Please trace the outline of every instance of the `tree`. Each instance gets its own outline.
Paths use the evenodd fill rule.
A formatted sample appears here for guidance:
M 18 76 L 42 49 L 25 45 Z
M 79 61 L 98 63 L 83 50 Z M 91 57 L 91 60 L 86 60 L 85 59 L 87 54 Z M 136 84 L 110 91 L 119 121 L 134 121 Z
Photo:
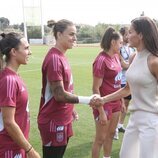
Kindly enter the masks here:
M 50 28 L 46 25 L 44 25 L 44 31 L 45 35 L 49 35 L 47 34 L 52 33 L 52 28 Z
M 95 27 L 90 25 L 87 25 L 83 24 L 77 25 L 77 39 L 78 43 L 99 43 L 101 41 L 102 37 L 104 34 L 104 33 L 109 26 L 113 27 L 116 31 L 120 31 L 119 30 L 121 26 L 120 24 L 115 24 L 111 25 L 113 24 L 98 23 Z
M 10 21 L 6 18 L 5 17 L 1 17 L 0 20 L 0 30 L 4 31 L 9 25 Z
M 96 41 L 95 31 L 93 26 L 89 25 L 81 25 L 79 26 L 78 24 L 77 29 L 78 30 L 77 33 L 78 31 L 77 38 L 79 43 L 95 43 L 99 41 Z
M 19 24 L 13 24 L 12 27 L 13 28 L 17 30 L 18 28 L 19 30 Z
M 23 22 L 19 25 L 19 29 L 23 32 L 24 32 L 24 23 Z
M 28 39 L 41 39 L 42 37 L 41 31 L 41 27 L 39 26 L 29 26 L 27 27 Z
M 100 42 L 105 31 L 108 27 L 110 25 L 102 23 L 98 23 L 95 27 L 95 30 L 96 38 L 99 39 Z

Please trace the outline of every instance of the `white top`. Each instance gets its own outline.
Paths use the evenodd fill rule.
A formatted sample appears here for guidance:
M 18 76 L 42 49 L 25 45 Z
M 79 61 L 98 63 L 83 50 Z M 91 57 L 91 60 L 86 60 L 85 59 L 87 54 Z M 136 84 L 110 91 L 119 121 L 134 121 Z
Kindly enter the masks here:
M 135 110 L 147 111 L 153 113 L 158 113 L 158 83 L 157 79 L 153 76 L 149 69 L 147 61 L 147 59 L 150 54 L 150 52 L 146 50 L 144 50 L 142 51 L 137 53 L 132 63 L 126 73 L 127 81 L 129 84 L 131 92 L 132 98 L 132 102 L 128 109 L 131 111 L 137 111 Z
M 123 45 L 120 50 L 121 55 L 126 62 L 129 62 L 129 58 L 134 51 L 135 50 L 127 45 Z M 127 70 L 126 69 L 122 69 L 122 75 L 121 80 L 121 84 L 126 84 L 126 76 L 125 75 Z

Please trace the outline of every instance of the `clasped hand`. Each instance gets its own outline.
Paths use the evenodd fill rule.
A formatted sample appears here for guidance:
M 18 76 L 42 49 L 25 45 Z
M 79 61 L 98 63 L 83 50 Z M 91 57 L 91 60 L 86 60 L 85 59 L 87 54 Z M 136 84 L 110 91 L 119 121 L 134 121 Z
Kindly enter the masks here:
M 103 98 L 98 95 L 94 95 L 90 101 L 90 103 L 89 103 L 91 107 L 96 108 L 97 108 L 104 105 L 104 101 Z

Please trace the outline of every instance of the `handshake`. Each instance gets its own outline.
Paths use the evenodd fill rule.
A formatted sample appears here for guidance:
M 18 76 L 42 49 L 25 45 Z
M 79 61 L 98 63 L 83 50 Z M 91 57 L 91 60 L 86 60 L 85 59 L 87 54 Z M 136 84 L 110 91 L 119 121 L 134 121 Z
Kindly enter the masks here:
M 96 94 L 94 94 L 90 96 L 78 96 L 79 103 L 82 104 L 87 104 L 94 108 L 97 108 L 104 105 L 105 103 L 105 97 L 100 97 L 100 95 Z
M 95 94 L 93 95 L 92 95 L 90 100 L 89 105 L 94 108 L 97 108 L 104 105 L 105 103 L 104 98 L 102 97 L 99 96 L 101 95 Z

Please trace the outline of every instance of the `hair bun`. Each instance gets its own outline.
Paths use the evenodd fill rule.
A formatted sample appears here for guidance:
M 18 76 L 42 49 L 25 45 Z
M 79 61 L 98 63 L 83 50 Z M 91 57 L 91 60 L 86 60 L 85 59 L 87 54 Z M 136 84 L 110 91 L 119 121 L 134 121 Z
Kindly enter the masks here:
M 6 35 L 5 33 L 1 33 L 0 35 L 3 39 L 4 37 L 5 39 Z
M 47 26 L 51 28 L 57 23 L 53 20 L 49 20 L 48 22 L 47 20 Z

